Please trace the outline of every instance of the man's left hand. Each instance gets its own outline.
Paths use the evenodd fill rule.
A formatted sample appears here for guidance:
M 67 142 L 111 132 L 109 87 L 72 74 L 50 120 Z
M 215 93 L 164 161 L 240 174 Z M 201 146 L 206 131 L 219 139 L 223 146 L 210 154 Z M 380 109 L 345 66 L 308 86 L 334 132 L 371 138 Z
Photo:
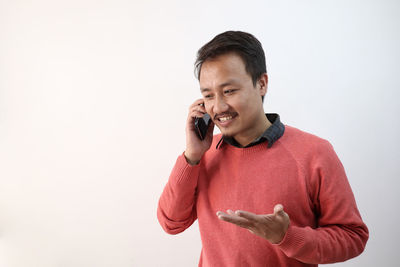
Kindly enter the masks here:
M 274 214 L 269 214 L 259 215 L 246 211 L 238 210 L 234 212 L 231 210 L 227 210 L 227 214 L 221 211 L 216 212 L 219 219 L 239 226 L 247 229 L 252 233 L 268 240 L 273 244 L 277 244 L 281 242 L 284 237 L 289 226 L 290 220 L 288 214 L 284 212 L 282 204 L 277 204 L 274 208 Z

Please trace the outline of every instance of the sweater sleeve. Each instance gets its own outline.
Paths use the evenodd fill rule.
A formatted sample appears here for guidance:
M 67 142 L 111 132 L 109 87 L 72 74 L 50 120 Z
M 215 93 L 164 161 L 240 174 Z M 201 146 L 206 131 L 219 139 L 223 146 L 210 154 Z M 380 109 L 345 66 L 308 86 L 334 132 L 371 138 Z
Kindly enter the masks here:
M 359 212 L 349 183 L 346 176 L 345 171 L 340 161 L 329 142 L 324 141 L 313 156 L 308 167 L 309 179 L 309 193 L 314 206 L 316 216 L 317 228 L 296 226 L 291 224 L 283 240 L 277 245 L 289 257 L 294 258 L 304 263 L 317 264 L 331 263 L 335 262 L 344 261 L 359 255 L 364 249 L 369 236 L 368 228 L 363 222 Z
M 160 224 L 165 231 L 170 234 L 177 234 L 182 232 L 192 224 L 197 219 L 195 204 L 196 194 L 196 190 L 200 167 L 200 164 L 193 166 L 187 163 L 183 154 L 179 156 L 171 173 L 168 181 L 158 202 L 157 216 Z

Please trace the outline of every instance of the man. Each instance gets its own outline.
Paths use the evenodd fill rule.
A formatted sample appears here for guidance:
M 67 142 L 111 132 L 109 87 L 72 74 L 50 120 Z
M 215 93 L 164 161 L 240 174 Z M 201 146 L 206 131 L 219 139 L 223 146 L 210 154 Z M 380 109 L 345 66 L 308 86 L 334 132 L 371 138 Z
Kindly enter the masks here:
M 159 201 L 157 214 L 160 224 L 167 233 L 174 234 L 182 232 L 198 219 L 202 242 L 202 249 L 199 266 L 317 266 L 317 264 L 344 261 L 358 255 L 363 251 L 368 238 L 368 230 L 359 213 L 343 167 L 329 142 L 325 140 L 282 123 L 278 114 L 264 114 L 263 99 L 267 91 L 268 77 L 266 73 L 265 56 L 260 42 L 249 33 L 228 31 L 218 35 L 199 50 L 196 65 L 200 87 L 203 98 L 195 101 L 190 107 L 186 125 L 186 150 L 177 160 Z M 196 117 L 202 117 L 207 112 L 213 121 L 204 140 L 200 140 L 195 133 L 194 121 Z M 220 129 L 221 134 L 213 136 L 214 124 Z

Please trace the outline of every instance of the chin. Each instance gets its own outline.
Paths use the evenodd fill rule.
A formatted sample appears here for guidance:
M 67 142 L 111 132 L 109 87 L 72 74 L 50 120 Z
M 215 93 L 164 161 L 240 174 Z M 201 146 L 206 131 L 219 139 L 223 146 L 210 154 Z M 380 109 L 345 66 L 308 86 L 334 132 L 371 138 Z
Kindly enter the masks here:
M 233 131 L 221 130 L 220 128 L 221 133 L 224 137 L 228 137 L 230 138 L 234 137 L 235 133 Z
M 238 130 L 238 129 L 232 125 L 233 126 L 225 128 L 223 127 L 219 127 L 217 124 L 217 126 L 219 129 L 221 133 L 224 137 L 228 137 L 232 138 L 233 136 L 233 139 L 236 134 L 237 136 Z

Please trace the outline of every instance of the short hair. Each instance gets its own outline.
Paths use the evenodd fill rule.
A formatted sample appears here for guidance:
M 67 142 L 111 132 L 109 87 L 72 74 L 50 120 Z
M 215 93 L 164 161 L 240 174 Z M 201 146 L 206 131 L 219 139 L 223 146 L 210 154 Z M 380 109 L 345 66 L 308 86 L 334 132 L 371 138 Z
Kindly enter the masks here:
M 260 41 L 250 34 L 242 31 L 226 31 L 214 37 L 214 38 L 199 49 L 195 63 L 195 74 L 197 79 L 200 79 L 200 75 L 202 64 L 209 59 L 215 58 L 221 55 L 233 52 L 241 57 L 245 64 L 245 70 L 251 77 L 254 88 L 262 74 L 267 73 L 265 59 L 265 54 Z

